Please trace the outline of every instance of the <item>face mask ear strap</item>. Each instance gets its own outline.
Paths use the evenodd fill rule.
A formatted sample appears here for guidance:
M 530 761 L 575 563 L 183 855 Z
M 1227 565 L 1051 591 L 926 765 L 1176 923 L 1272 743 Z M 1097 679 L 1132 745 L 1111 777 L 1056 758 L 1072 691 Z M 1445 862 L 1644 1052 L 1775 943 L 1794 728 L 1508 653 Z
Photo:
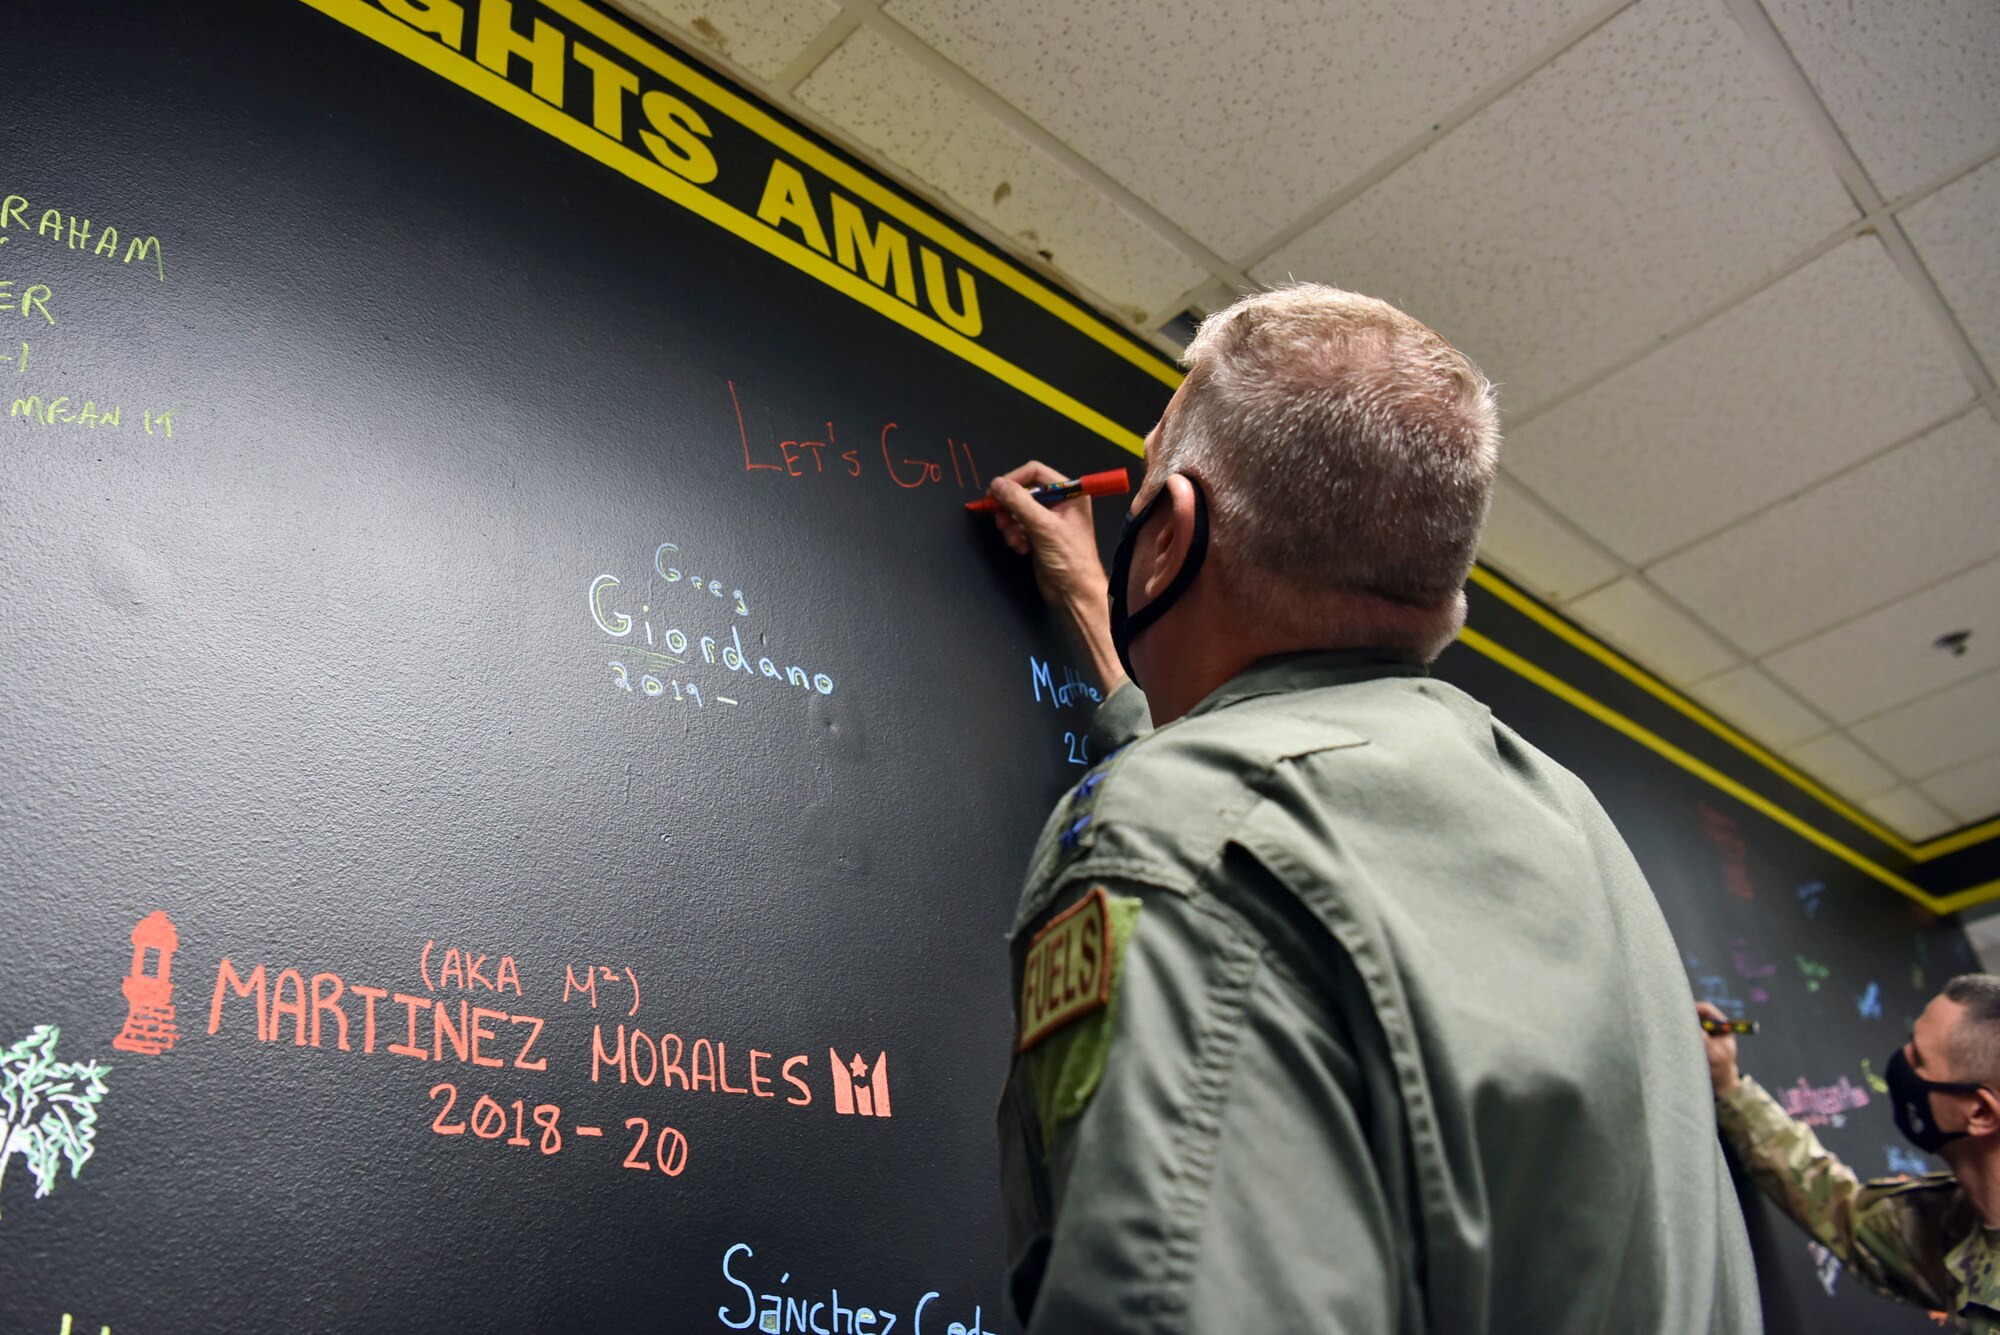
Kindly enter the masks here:
M 1967 1095 L 1982 1091 L 1994 1093 L 1989 1087 L 1979 1082 L 1959 1082 L 1923 1080 L 1919 1077 L 1921 1083 L 1929 1092 Z
M 1169 610 L 1198 576 L 1205 561 L 1209 543 L 1209 515 L 1204 489 L 1192 475 L 1179 474 L 1186 477 L 1194 491 L 1195 503 L 1194 525 L 1188 550 L 1180 569 L 1167 587 L 1143 608 L 1128 615 L 1126 633 L 1128 642 Z M 1142 527 L 1153 507 L 1168 496 L 1164 486 L 1147 505 L 1134 529 Z

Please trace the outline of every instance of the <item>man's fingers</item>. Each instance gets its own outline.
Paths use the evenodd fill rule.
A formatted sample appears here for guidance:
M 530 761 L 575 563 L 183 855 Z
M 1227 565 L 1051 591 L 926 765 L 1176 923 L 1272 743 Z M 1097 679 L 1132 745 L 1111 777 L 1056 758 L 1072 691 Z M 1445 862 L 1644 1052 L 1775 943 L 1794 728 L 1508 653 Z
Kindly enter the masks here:
M 1004 542 L 1018 555 L 1030 555 L 1032 544 L 1029 536 L 1015 515 L 1004 493 L 1010 491 L 1018 496 L 1025 496 L 1025 492 L 1017 484 L 996 477 L 989 486 L 989 495 L 1002 507 L 994 512 L 994 522 Z M 1028 505 L 1034 509 L 1043 508 L 1029 500 Z
M 1028 490 L 1010 476 L 1004 475 L 993 479 L 989 487 L 989 494 L 1000 504 L 1005 515 L 1018 529 L 1028 541 L 1036 540 L 1057 521 L 1048 509 L 1033 499 Z
M 998 476 L 1024 487 L 1039 486 L 1068 480 L 1066 475 L 1038 460 L 1032 460 Z

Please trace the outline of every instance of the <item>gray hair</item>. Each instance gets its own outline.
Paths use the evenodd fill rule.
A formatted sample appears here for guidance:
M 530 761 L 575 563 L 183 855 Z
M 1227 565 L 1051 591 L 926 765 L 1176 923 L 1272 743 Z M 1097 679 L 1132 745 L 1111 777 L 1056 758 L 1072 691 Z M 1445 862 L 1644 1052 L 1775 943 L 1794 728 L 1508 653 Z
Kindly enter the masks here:
M 1958 975 L 1948 981 L 1943 990 L 1944 997 L 1966 1009 L 1945 1041 L 1954 1077 L 1970 1083 L 2000 1084 L 2000 976 L 1983 973 Z
M 1231 590 L 1260 616 L 1289 627 L 1321 615 L 1331 602 L 1362 603 L 1361 624 L 1341 629 L 1434 657 L 1464 623 L 1463 586 L 1473 563 L 1497 468 L 1500 434 L 1493 388 L 1475 365 L 1430 328 L 1384 302 L 1319 284 L 1299 283 L 1247 296 L 1205 320 L 1185 354 L 1188 381 L 1180 404 L 1160 426 L 1154 445 L 1159 472 L 1192 472 L 1208 490 L 1217 538 L 1253 577 Z

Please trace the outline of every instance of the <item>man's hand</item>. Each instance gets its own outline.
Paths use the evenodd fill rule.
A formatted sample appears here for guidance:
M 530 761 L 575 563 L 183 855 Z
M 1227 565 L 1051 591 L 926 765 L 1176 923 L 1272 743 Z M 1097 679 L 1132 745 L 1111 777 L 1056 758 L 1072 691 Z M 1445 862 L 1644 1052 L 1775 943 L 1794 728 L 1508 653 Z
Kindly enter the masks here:
M 1737 1037 L 1732 1034 L 1710 1034 L 1702 1029 L 1702 1034 L 1714 1092 L 1718 1098 L 1725 1096 L 1734 1089 L 1739 1079 L 1737 1060 Z M 1697 1011 L 1701 1017 L 1726 1022 L 1730 1018 L 1718 1007 L 1711 1003 L 1697 1002 Z
M 994 519 L 1004 542 L 1017 553 L 1032 558 L 1036 583 L 1043 597 L 1068 623 L 1108 696 L 1125 678 L 1109 633 L 1108 579 L 1097 549 L 1091 500 L 1084 496 L 1050 508 L 1031 499 L 1028 488 L 1067 480 L 1062 474 L 1040 462 L 1029 462 L 991 480 L 988 494 L 1001 506 Z

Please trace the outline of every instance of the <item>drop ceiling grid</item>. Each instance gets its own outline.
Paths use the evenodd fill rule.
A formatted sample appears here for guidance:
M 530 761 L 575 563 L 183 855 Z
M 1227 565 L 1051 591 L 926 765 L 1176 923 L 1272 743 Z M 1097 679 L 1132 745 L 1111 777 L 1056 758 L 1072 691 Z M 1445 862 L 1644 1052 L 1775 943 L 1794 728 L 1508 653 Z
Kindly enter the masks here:
M 1660 337 L 1854 220 L 1859 212 L 1822 161 L 1805 123 L 1760 74 L 1760 59 L 1721 10 L 1704 4 L 1638 4 L 1624 12 L 1387 178 L 1257 266 L 1252 275 L 1267 283 L 1297 276 L 1330 278 L 1393 301 L 1435 326 L 1476 360 L 1502 388 L 1503 406 L 1515 424 L 1607 360 L 1658 347 Z
M 1726 670 L 1689 687 L 1687 693 L 1719 716 L 1771 748 L 1780 749 L 1807 741 L 1832 729 L 1828 719 L 1773 680 L 1759 665 L 1753 663 Z
M 1932 585 L 1766 656 L 1761 663 L 1777 679 L 1842 726 L 1849 725 L 1948 688 L 1962 680 L 2000 666 L 2000 559 Z M 1928 645 L 1940 634 L 1959 630 L 1974 632 L 1959 653 L 1943 648 L 1912 658 L 1909 647 Z
M 1940 691 L 1851 725 L 1852 735 L 1906 779 L 1922 782 L 2000 751 L 2000 669 L 1966 679 Z
M 1242 255 L 1321 201 L 1329 187 L 1356 178 L 1458 104 L 1466 90 L 1493 85 L 1604 4 L 1604 0 L 1550 0 L 1499 7 L 1461 0 L 1419 7 L 1378 0 L 1331 6 L 1312 0 L 1278 0 L 1232 6 L 1151 5 L 1142 12 L 1118 5 L 1077 5 L 1067 0 L 1017 0 L 998 6 L 978 0 L 887 0 L 884 12 L 1223 254 Z
M 1127 62 L 1148 71 L 1152 89 L 1123 86 L 1108 103 L 1173 92 L 1166 109 L 1107 118 L 1107 98 L 1079 108 L 1079 91 L 1103 92 L 1105 70 L 1091 67 L 1103 47 L 1167 40 L 1168 56 L 1189 59 L 1169 38 L 1117 31 L 1138 25 L 1119 16 L 1117 7 L 1077 7 L 1032 0 L 1023 6 L 982 6 L 972 0 L 846 0 L 836 13 L 823 0 L 755 0 L 721 7 L 759 15 L 796 49 L 760 51 L 750 82 L 839 137 L 854 129 L 801 104 L 792 91 L 858 34 L 886 38 L 947 83 L 958 87 L 974 109 L 1052 157 L 1193 263 L 1182 299 L 1193 293 L 1218 298 L 1245 285 L 1244 269 L 1268 256 L 1256 276 L 1266 280 L 1290 249 L 1357 207 L 1421 180 L 1425 160 L 1477 139 L 1562 70 L 1643 26 L 1709 29 L 1709 41 L 1695 41 L 1696 61 L 1731 51 L 1743 41 L 1755 46 L 1767 64 L 1752 80 L 1783 89 L 1795 112 L 1805 115 L 1823 150 L 1811 155 L 1810 168 L 1854 197 L 1837 218 L 1817 214 L 1814 227 L 1790 233 L 1775 259 L 1761 251 L 1746 277 L 1663 315 L 1648 305 L 1659 328 L 1632 352 L 1585 340 L 1573 356 L 1553 358 L 1541 401 L 1510 415 L 1510 437 L 1532 443 L 1537 420 L 1585 397 L 1848 247 L 1855 238 L 1877 234 L 1905 284 L 1905 301 L 1928 307 L 1933 351 L 1941 338 L 1963 374 L 1953 403 L 1897 440 L 1876 440 L 1874 451 L 1844 460 L 1737 516 L 1726 511 L 1703 532 L 1657 555 L 1606 539 L 1622 536 L 1587 509 L 1544 494 L 1544 487 L 1519 477 L 1504 479 L 1482 556 L 1636 657 L 1659 666 L 1660 655 L 1638 647 L 1630 625 L 1593 624 L 1591 608 L 1646 609 L 1638 623 L 1672 624 L 1689 617 L 1695 631 L 1668 651 L 1684 661 L 1666 673 L 1762 738 L 1782 747 L 1809 719 L 1838 723 L 1807 742 L 1867 770 L 1871 781 L 1830 784 L 1851 794 L 1879 787 L 1869 762 L 1887 769 L 1865 737 L 1881 738 L 1899 708 L 1947 692 L 1965 675 L 1940 655 L 1899 674 L 1889 662 L 1908 635 L 1966 611 L 1984 568 L 1933 578 L 1968 550 L 1933 554 L 1864 595 L 1843 586 L 1844 601 L 1774 648 L 1756 618 L 1708 607 L 1686 575 L 1698 563 L 1690 554 L 1716 543 L 1709 583 L 1730 564 L 1718 555 L 1730 543 L 1749 553 L 1771 543 L 1792 508 L 1840 507 L 1814 493 L 1866 468 L 1872 458 L 1892 460 L 1968 403 L 1967 380 L 1989 419 L 2000 420 L 1988 356 L 2000 336 L 1999 270 L 1988 225 L 1993 193 L 2000 188 L 1994 69 L 1979 44 L 2000 52 L 1989 0 L 1940 0 L 1912 19 L 1899 0 L 1857 0 L 1869 23 L 1903 22 L 1919 30 L 1884 61 L 1864 52 L 1865 78 L 1849 88 L 1842 66 L 1844 34 L 1807 0 L 1619 0 L 1592 8 L 1580 0 L 1516 6 L 1498 58 L 1463 64 L 1484 54 L 1447 50 L 1445 61 L 1424 67 L 1421 45 L 1386 62 L 1416 59 L 1419 74 L 1454 69 L 1441 85 L 1403 78 L 1426 89 L 1416 100 L 1364 99 L 1380 115 L 1363 127 L 1356 117 L 1338 127 L 1347 135 L 1336 168 L 1294 172 L 1281 189 L 1268 188 L 1272 172 L 1284 172 L 1222 136 L 1229 162 L 1209 174 L 1197 162 L 1178 177 L 1150 169 L 1160 151 L 1183 151 L 1188 141 L 1190 81 L 1161 78 L 1159 62 Z M 1910 73 L 1942 54 L 1978 86 L 1944 146 L 1892 124 L 1884 134 L 1880 98 L 1917 87 Z M 1242 85 L 1234 101 L 1213 97 L 1214 114 L 1270 121 L 1279 117 L 1258 98 L 1283 80 L 1263 78 L 1272 68 L 1268 33 L 1259 38 L 1240 12 L 1231 21 L 1249 36 L 1220 44 L 1209 42 L 1194 54 L 1216 61 Z M 1916 784 L 1870 793 L 1865 800 L 1901 812 L 1895 819 L 1910 837 L 1925 837 L 1938 812 L 1959 813 Z M 667 27 L 694 45 L 718 49 L 686 0 L 657 0 Z M 1262 174 L 1221 202 L 1221 212 L 1204 212 L 1187 180 L 1213 185 L 1232 171 Z M 1318 31 L 1284 25 L 1310 8 L 1302 0 L 1271 0 L 1250 17 L 1300 35 L 1303 48 Z M 1137 303 L 1102 277 L 1086 284 L 1121 310 L 1161 307 L 1160 283 Z M 1807 664 L 1813 650 L 1846 650 L 1830 675 Z M 807 40 L 795 16 L 809 7 L 828 18 Z M 1389 7 L 1352 8 L 1348 20 L 1366 26 Z M 1302 272 L 1371 289 L 1346 270 Z M 1416 308 L 1455 337 L 1450 314 Z M 1080 22 L 1094 36 L 1085 42 L 1060 37 Z M 1067 78 L 1047 78 L 1050 60 L 1074 68 Z M 1719 222 L 1740 222 L 1744 208 L 1721 208 Z M 1713 24 L 1718 14 L 1732 15 L 1742 32 Z M 1840 681 L 1849 659 L 1861 666 L 1856 680 Z M 919 187 L 939 189 L 927 172 L 916 172 Z M 1921 147 L 1908 163 L 1894 145 Z M 1957 23 L 1958 43 L 1936 37 Z M 1366 37 L 1349 41 L 1345 49 L 1367 51 Z M 1007 226 L 971 209 L 989 229 Z M 1866 736 L 1850 733 L 1851 724 L 1872 723 Z M 2000 625 L 1987 631 L 1985 646 L 2000 638 Z M 704 10 L 729 33 L 713 4 Z M 1913 105 L 1936 90 L 1918 87 Z
M 1979 819 L 1982 814 L 2000 808 L 2000 754 L 1993 754 L 1940 773 L 1919 785 L 1924 794 L 1962 821 L 1969 822 Z
M 1513 476 L 1632 565 L 1640 568 L 1864 459 L 1932 424 L 1971 396 L 1944 346 L 1880 244 L 1857 237 L 1703 327 L 1508 433 Z
M 1915 788 L 1906 786 L 1860 802 L 1863 809 L 1913 841 L 1924 841 L 1946 832 L 1964 822 L 1950 815 Z
M 2000 7 L 1987 0 L 1851 0 L 1836 6 L 1822 0 L 1761 0 L 1763 6 L 1857 156 L 1886 194 L 1905 191 L 1934 174 L 1991 149 L 2000 141 L 2000 79 L 1995 79 L 1994 54 L 2000 47 Z
M 1976 567 L 2000 552 L 2000 423 L 1968 403 L 1942 425 L 1935 426 L 1648 566 L 1649 576 L 1683 606 L 1751 652 L 1764 655 L 1936 582 Z M 1746 582 L 1741 572 L 1757 570 L 1761 578 Z
M 968 103 L 960 92 L 872 27 L 864 26 L 840 44 L 795 91 L 801 103 L 840 123 L 882 155 L 926 181 L 958 206 L 1022 245 L 1041 252 L 1096 294 L 1124 294 L 1123 308 L 1156 314 L 1203 271 L 1167 240 L 1050 155 Z
M 1976 170 L 1902 210 L 1901 217 L 1912 242 L 1940 286 L 1958 319 L 1990 367 L 2000 356 L 2000 231 L 1993 223 L 2000 214 L 2000 160 L 1990 160 Z

